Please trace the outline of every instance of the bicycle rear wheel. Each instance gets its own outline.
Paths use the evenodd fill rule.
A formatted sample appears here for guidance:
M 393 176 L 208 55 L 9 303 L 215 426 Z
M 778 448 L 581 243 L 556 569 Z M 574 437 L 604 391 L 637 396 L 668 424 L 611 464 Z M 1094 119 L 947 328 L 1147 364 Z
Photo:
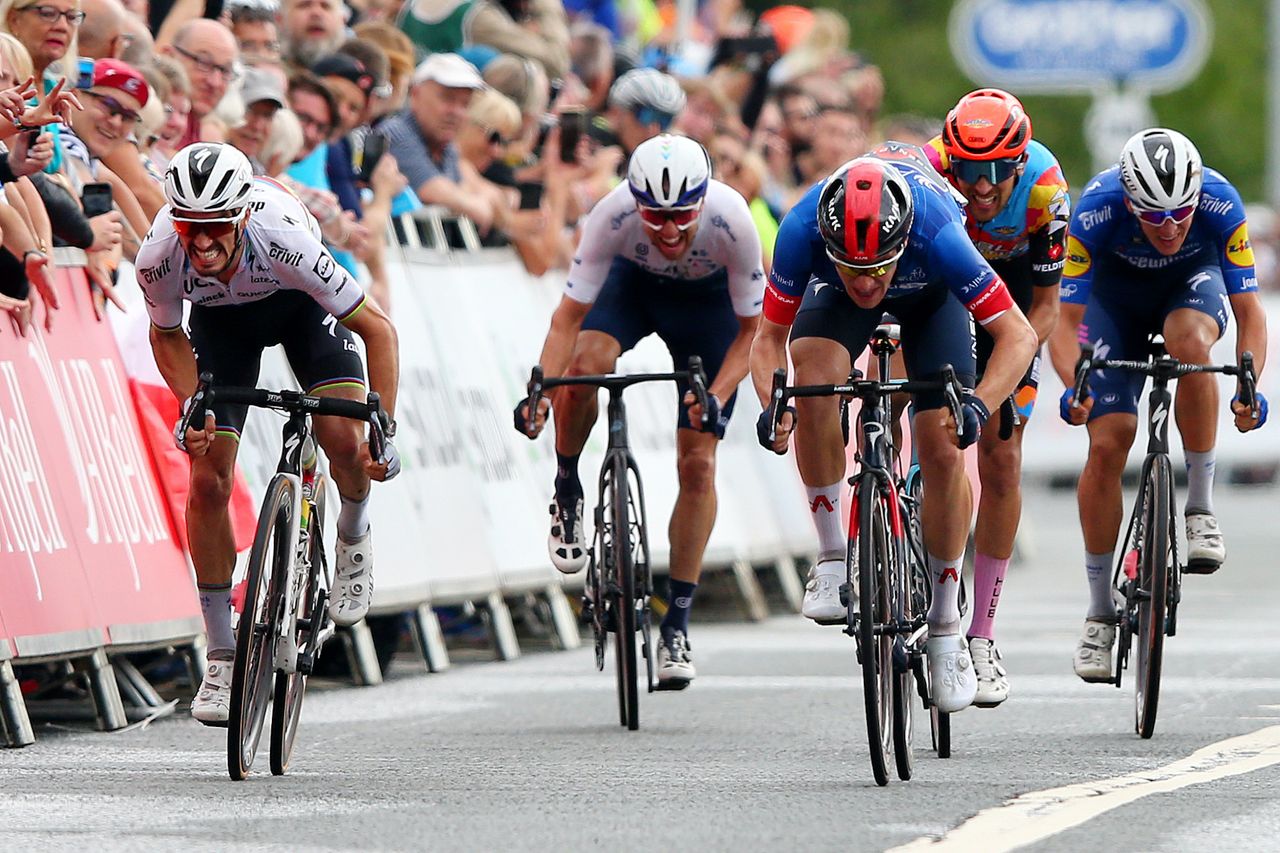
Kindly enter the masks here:
M 326 483 L 322 476 L 316 475 L 313 503 L 308 522 L 308 545 L 309 569 L 303 589 L 297 591 L 298 623 L 295 628 L 295 641 L 299 657 L 310 651 L 313 658 L 319 651 L 315 641 L 327 616 L 323 611 L 324 601 L 321 591 L 321 577 L 327 575 L 327 564 L 323 541 Z M 275 676 L 270 748 L 271 771 L 275 775 L 283 775 L 288 767 L 295 739 L 308 674 L 296 668 L 291 674 L 279 670 Z
M 630 495 L 627 461 L 621 453 L 612 460 L 609 493 L 609 511 L 612 530 L 613 582 L 609 585 L 612 596 L 617 631 L 615 642 L 620 723 L 630 730 L 637 730 L 639 723 L 637 662 L 636 658 L 637 618 L 635 574 L 630 532 Z
M 1143 487 L 1143 539 L 1140 546 L 1137 613 L 1137 669 L 1135 681 L 1135 731 L 1143 738 L 1150 738 L 1154 732 L 1157 713 L 1168 600 L 1169 575 L 1171 571 L 1171 532 L 1172 473 L 1168 456 L 1154 456 Z
M 893 636 L 883 630 L 891 620 L 888 592 L 887 568 L 890 562 L 888 527 L 885 503 L 874 474 L 867 472 L 859 479 L 857 491 L 859 522 L 856 548 L 858 580 L 858 604 L 857 637 L 861 660 L 865 715 L 873 776 L 878 785 L 886 785 L 889 780 L 886 756 L 892 749 L 891 703 L 894 677 L 893 662 Z M 850 558 L 856 550 L 851 542 Z
M 264 499 L 247 567 L 244 599 L 238 625 L 228 724 L 228 770 L 232 779 L 243 780 L 254 763 L 269 702 L 275 640 L 281 612 L 286 575 L 289 570 L 294 549 L 293 514 L 296 497 L 296 482 L 286 475 L 278 474 L 272 479 Z

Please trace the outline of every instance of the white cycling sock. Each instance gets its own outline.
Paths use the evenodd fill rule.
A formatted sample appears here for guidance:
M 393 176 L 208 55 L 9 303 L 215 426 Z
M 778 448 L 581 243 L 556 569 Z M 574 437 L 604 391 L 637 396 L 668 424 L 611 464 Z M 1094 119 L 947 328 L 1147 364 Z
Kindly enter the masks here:
M 198 594 L 206 631 L 209 657 L 214 657 L 217 652 L 234 651 L 236 643 L 231 627 L 231 608 L 230 604 L 231 584 L 224 585 L 198 585 Z
M 1114 619 L 1116 611 L 1116 606 L 1113 599 L 1112 578 L 1112 571 L 1114 552 L 1109 552 L 1097 554 L 1086 552 L 1086 568 L 1090 592 L 1090 605 L 1086 618 L 1101 618 Z
M 806 487 L 811 514 L 819 540 L 819 560 L 838 559 L 843 560 L 847 547 L 847 539 L 842 519 L 841 499 L 844 483 L 842 480 L 830 485 L 821 487 Z
M 1216 465 L 1214 448 L 1204 452 L 1185 451 L 1185 457 L 1188 480 L 1187 496 L 1183 513 L 1189 515 L 1197 512 L 1213 514 L 1212 491 Z
M 943 559 L 928 553 L 928 564 L 933 587 L 932 600 L 927 616 L 931 636 L 951 635 L 958 633 L 960 629 L 959 594 L 963 564 L 963 550 L 960 555 L 952 559 Z
M 364 537 L 369 532 L 370 526 L 368 516 L 369 495 L 367 492 L 365 498 L 358 501 L 341 496 L 341 506 L 337 519 L 337 532 L 340 538 L 349 543 L 353 543 Z

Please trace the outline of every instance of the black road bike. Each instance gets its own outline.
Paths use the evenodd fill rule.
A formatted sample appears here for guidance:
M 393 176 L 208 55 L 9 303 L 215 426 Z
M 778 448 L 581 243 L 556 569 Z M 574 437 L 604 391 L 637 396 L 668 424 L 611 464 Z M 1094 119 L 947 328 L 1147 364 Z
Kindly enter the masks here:
M 322 541 L 326 514 L 326 478 L 317 469 L 317 447 L 311 424 L 311 416 L 337 416 L 369 423 L 370 456 L 384 462 L 386 417 L 377 393 L 370 393 L 366 402 L 310 396 L 297 391 L 214 386 L 212 374 L 203 373 L 182 428 L 205 422 L 205 412 L 215 401 L 277 410 L 289 414 L 282 428 L 282 450 L 277 469 L 265 492 L 246 570 L 238 622 L 228 727 L 228 771 L 233 780 L 245 779 L 255 760 L 269 704 L 273 710 L 270 728 L 270 765 L 274 776 L 287 771 L 296 735 L 306 681 L 324 644 L 336 631 L 326 607 L 334 576 Z
M 1173 400 L 1168 383 L 1188 374 L 1219 373 L 1238 377 L 1241 402 L 1248 407 L 1256 406 L 1256 379 L 1251 352 L 1242 353 L 1239 365 L 1199 365 L 1182 363 L 1166 353 L 1162 340 L 1155 338 L 1147 361 L 1095 358 L 1092 346 L 1084 346 L 1075 371 L 1074 400 L 1083 401 L 1089 396 L 1089 376 L 1092 371 L 1117 370 L 1136 372 L 1152 378 L 1152 387 L 1148 397 L 1148 445 L 1139 480 L 1139 488 L 1112 579 L 1117 601 L 1117 641 L 1113 677 L 1105 680 L 1121 687 L 1123 671 L 1129 667 L 1131 650 L 1136 640 L 1135 681 L 1135 731 L 1144 739 L 1154 734 L 1158 705 L 1164 638 L 1176 634 L 1183 568 L 1179 561 L 1176 522 L 1177 513 L 1172 466 L 1169 455 L 1168 426 Z
M 949 720 L 933 706 L 925 654 L 928 629 L 926 620 L 932 588 L 920 532 L 919 516 L 922 487 L 918 475 L 909 490 L 900 471 L 893 436 L 890 399 L 893 394 L 943 391 L 957 425 L 963 424 L 960 403 L 963 390 L 950 364 L 943 367 L 941 380 L 921 381 L 891 379 L 890 359 L 900 343 L 896 325 L 881 324 L 870 339 L 879 379 L 863 379 L 857 370 L 844 385 L 786 386 L 786 370 L 775 370 L 769 413 L 775 430 L 790 398 L 832 396 L 863 401 L 858 420 L 859 446 L 855 457 L 856 469 L 849 482 L 854 488 L 846 556 L 847 578 L 839 593 L 846 608 L 845 633 L 855 638 L 862 675 L 866 722 L 873 775 L 878 786 L 889 782 L 888 755 L 893 754 L 899 779 L 912 778 L 913 705 L 917 696 L 930 712 L 934 746 L 942 758 L 950 751 Z
M 528 385 L 527 413 L 536 413 L 543 392 L 559 387 L 577 385 L 608 389 L 608 443 L 598 479 L 599 497 L 594 513 L 594 535 L 587 568 L 584 615 L 592 625 L 597 670 L 604 671 L 608 634 L 614 634 L 620 724 L 633 731 L 639 728 L 639 676 L 637 665 L 637 634 L 641 636 L 640 651 L 646 664 L 648 693 L 655 691 L 654 648 L 650 620 L 650 599 L 653 592 L 644 493 L 638 466 L 629 446 L 623 390 L 635 384 L 662 381 L 688 381 L 705 417 L 707 410 L 707 384 L 700 357 L 690 357 L 688 370 L 668 373 L 575 376 L 544 378 L 541 366 L 534 366 Z

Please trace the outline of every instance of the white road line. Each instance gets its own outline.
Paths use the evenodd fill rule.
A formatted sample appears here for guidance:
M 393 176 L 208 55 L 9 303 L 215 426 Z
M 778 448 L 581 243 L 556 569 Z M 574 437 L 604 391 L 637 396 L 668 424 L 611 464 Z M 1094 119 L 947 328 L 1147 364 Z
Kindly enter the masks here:
M 1096 782 L 1088 782 L 1023 794 L 1001 805 L 981 812 L 941 837 L 923 837 L 888 852 L 983 850 L 987 853 L 1013 850 L 1070 829 L 1106 812 L 1147 796 L 1254 771 L 1280 762 L 1280 726 L 1270 726 L 1249 734 L 1210 744 L 1186 758 L 1153 770 L 1137 772 Z

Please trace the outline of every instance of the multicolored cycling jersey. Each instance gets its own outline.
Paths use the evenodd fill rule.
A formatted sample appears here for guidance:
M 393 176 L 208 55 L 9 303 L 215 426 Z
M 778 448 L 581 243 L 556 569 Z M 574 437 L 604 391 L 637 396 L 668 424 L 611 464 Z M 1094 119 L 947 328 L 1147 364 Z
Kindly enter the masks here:
M 1071 210 L 1067 183 L 1055 157 L 1044 145 L 1032 139 L 1026 150 L 1027 160 L 1004 208 L 990 221 L 979 223 L 966 214 L 966 230 L 979 251 L 987 260 L 1001 260 L 1030 255 L 1034 285 L 1053 286 L 1058 284 L 1065 258 L 1064 241 Z M 939 135 L 924 150 L 937 170 L 950 178 L 948 158 Z
M 906 251 L 899 260 L 885 298 L 901 296 L 934 287 L 948 287 L 979 323 L 986 325 L 1015 304 L 1004 283 L 978 251 L 964 230 L 960 202 L 944 178 L 935 170 L 920 147 L 897 142 L 887 142 L 867 154 L 887 162 L 904 174 L 911 189 L 914 213 Z M 833 262 L 828 258 L 817 224 L 817 205 L 823 182 L 816 183 L 784 218 L 776 243 L 772 270 L 765 296 L 764 313 L 767 320 L 784 325 L 792 325 L 807 286 L 813 278 L 842 287 Z
M 1138 218 L 1128 211 L 1117 165 L 1092 178 L 1081 197 L 1070 222 L 1067 244 L 1067 260 L 1061 294 L 1063 302 L 1087 305 L 1096 267 L 1110 259 L 1133 270 L 1155 275 L 1166 269 L 1177 272 L 1186 261 L 1210 262 L 1220 264 L 1227 295 L 1257 291 L 1258 286 L 1243 203 L 1236 189 L 1219 172 L 1206 168 L 1200 199 L 1185 241 L 1179 251 L 1169 256 L 1162 255 L 1141 232 Z

